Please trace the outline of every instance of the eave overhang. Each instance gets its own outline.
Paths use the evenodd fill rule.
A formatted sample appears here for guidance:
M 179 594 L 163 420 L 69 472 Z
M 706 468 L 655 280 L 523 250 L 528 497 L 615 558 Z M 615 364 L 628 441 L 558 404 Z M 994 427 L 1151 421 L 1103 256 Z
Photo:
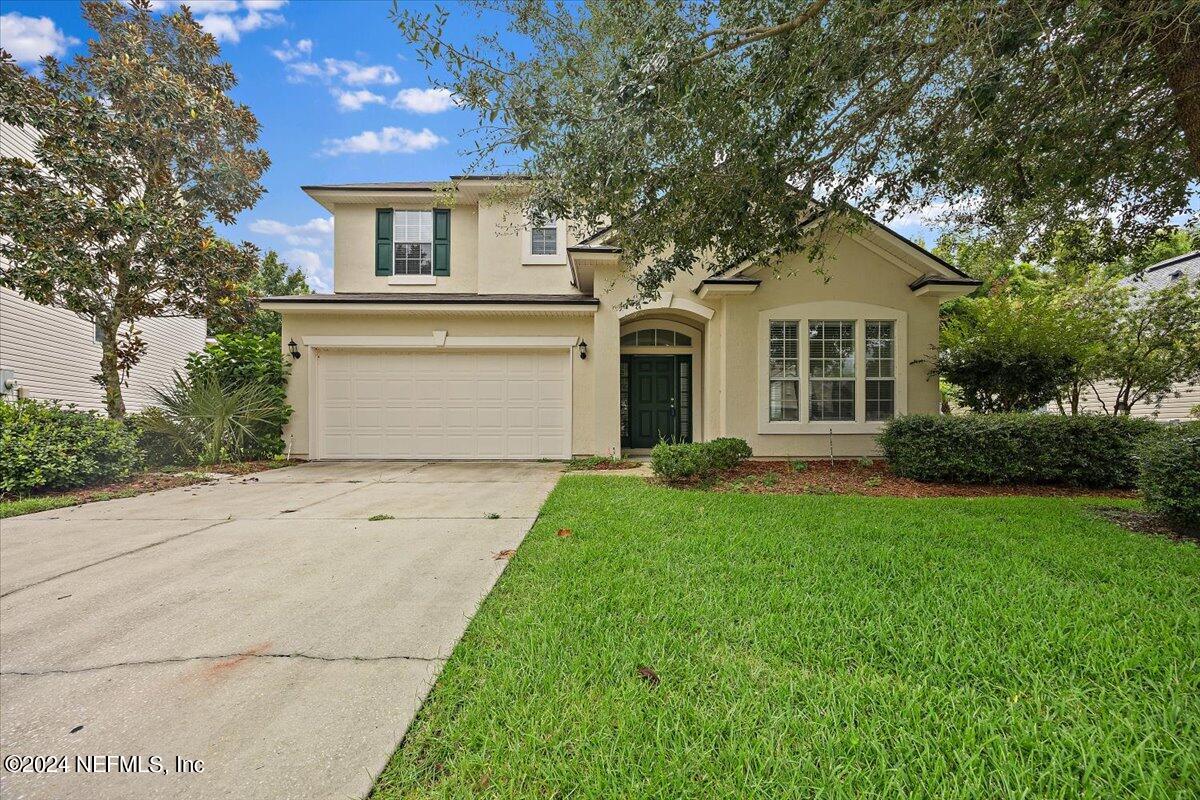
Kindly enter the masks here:
M 563 316 L 594 315 L 599 307 L 599 299 L 570 295 L 457 295 L 445 293 L 347 293 L 349 294 L 281 296 L 264 298 L 260 305 L 265 309 L 287 314 L 372 313 L 407 314 L 411 315 L 452 314 L 549 315 Z
M 762 281 L 748 278 L 709 278 L 702 281 L 694 290 L 695 294 L 701 299 L 750 294 L 757 290 Z

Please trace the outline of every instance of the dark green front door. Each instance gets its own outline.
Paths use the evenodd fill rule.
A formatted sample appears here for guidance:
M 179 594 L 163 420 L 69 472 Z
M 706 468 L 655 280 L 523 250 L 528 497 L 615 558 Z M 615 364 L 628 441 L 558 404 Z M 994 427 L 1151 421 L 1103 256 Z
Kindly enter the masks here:
M 688 432 L 681 432 L 680 415 L 681 381 L 690 378 L 690 369 L 681 370 L 680 363 L 691 361 L 689 356 L 654 356 L 632 355 L 624 357 L 628 364 L 628 446 L 632 448 L 650 448 L 662 440 L 673 441 L 689 439 Z M 690 387 L 685 387 L 683 393 L 684 398 L 690 398 Z

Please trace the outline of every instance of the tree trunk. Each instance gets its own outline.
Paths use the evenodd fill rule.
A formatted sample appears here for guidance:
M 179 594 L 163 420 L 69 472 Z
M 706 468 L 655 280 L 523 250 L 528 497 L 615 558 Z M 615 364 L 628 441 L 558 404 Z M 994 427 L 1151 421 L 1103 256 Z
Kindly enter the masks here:
M 1200 176 L 1200 28 L 1189 31 L 1188 22 L 1196 23 L 1183 15 L 1176 15 L 1168 26 L 1153 33 L 1155 47 L 1162 66 L 1163 75 L 1171 91 L 1175 112 L 1176 122 L 1183 134 L 1191 155 L 1192 176 Z
M 117 334 L 118 326 L 99 322 L 100 343 L 102 348 L 101 370 L 100 379 L 105 392 L 105 402 L 108 415 L 114 419 L 124 419 L 126 411 L 121 389 L 121 380 L 117 347 Z

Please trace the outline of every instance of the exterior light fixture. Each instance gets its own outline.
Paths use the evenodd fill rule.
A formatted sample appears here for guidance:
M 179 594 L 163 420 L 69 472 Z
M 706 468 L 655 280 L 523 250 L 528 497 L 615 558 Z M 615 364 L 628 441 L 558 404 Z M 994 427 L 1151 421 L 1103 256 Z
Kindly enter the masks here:
M 288 343 L 288 347 L 290 355 L 295 359 L 300 359 L 301 354 L 295 341 L 292 338 Z
M 579 346 L 579 355 L 582 360 L 586 360 L 587 356 L 587 348 L 588 346 L 586 341 L 581 339 Z

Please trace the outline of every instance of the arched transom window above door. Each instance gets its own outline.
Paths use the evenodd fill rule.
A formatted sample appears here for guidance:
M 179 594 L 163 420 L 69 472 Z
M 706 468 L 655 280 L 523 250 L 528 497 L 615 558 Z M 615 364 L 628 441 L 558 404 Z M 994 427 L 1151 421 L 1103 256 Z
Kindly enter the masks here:
M 622 346 L 635 347 L 691 347 L 692 339 L 689 335 L 672 330 L 659 328 L 648 328 L 624 334 L 619 341 Z

